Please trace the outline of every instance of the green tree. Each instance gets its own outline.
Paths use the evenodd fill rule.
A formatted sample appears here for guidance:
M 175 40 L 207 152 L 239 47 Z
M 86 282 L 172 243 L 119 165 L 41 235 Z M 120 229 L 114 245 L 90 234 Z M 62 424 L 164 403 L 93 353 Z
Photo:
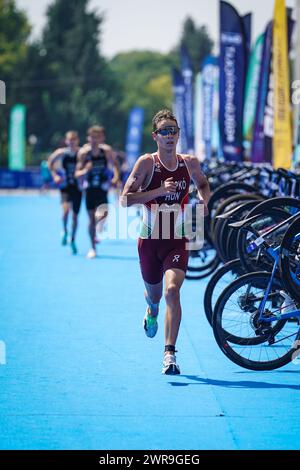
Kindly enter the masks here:
M 55 0 L 49 7 L 47 13 L 47 23 L 40 40 L 31 45 L 28 57 L 30 65 L 27 75 L 27 85 L 28 121 L 30 132 L 37 135 L 40 140 L 42 148 L 48 148 L 56 145 L 66 130 L 73 128 L 80 132 L 81 140 L 85 139 L 86 131 L 89 126 L 96 123 L 103 124 L 107 129 L 107 135 L 108 141 L 120 142 L 125 129 L 120 125 L 115 125 L 122 117 L 118 110 L 118 104 L 120 100 L 120 93 L 117 80 L 99 51 L 99 39 L 104 15 L 88 10 L 89 0 Z
M 207 55 L 211 54 L 213 49 L 214 43 L 209 34 L 207 30 L 206 26 L 203 25 L 198 28 L 192 18 L 188 17 L 184 21 L 182 33 L 177 51 L 179 52 L 181 46 L 185 46 L 188 52 L 192 63 L 192 67 L 195 74 L 199 71 L 201 64 L 203 60 Z
M 147 51 L 130 51 L 132 52 L 123 53 L 116 55 L 111 62 L 111 66 L 114 72 L 121 78 L 122 88 L 122 100 L 120 104 L 122 112 L 127 116 L 131 107 L 139 106 L 145 109 L 145 124 L 143 134 L 142 152 L 151 150 L 155 148 L 151 135 L 151 120 L 154 114 L 160 109 L 164 107 L 172 108 L 172 95 L 171 72 L 172 68 L 176 65 L 177 58 L 175 54 L 162 54 L 157 52 Z
M 27 42 L 30 32 L 30 27 L 25 13 L 17 8 L 14 0 L 0 0 L 0 64 L 1 78 L 4 79 L 9 80 L 16 77 L 18 65 L 23 62 L 27 52 Z
M 28 45 L 28 40 L 30 33 L 30 27 L 26 15 L 22 10 L 18 9 L 14 0 L 0 0 L 0 79 L 6 83 L 7 95 L 6 105 L 0 105 L 0 124 L 1 128 L 0 139 L 0 166 L 7 166 L 7 140 L 9 115 L 12 105 L 19 101 L 22 101 L 22 91 L 14 86 L 15 82 L 21 75 L 27 55 Z

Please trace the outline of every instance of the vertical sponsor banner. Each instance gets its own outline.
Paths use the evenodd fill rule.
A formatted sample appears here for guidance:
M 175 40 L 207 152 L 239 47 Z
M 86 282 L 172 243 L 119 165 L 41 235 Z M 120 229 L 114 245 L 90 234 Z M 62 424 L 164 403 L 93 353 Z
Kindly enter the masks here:
M 293 164 L 293 168 L 298 169 L 299 169 L 300 165 L 300 111 L 298 108 L 298 113 L 296 119 L 297 119 L 296 124 L 295 134 L 294 143 Z
M 265 127 L 265 108 L 268 92 L 270 69 L 272 46 L 272 40 L 273 22 L 269 22 L 266 28 L 264 35 L 263 47 L 259 78 L 258 92 L 257 94 L 255 118 L 251 151 L 251 162 L 258 163 L 265 162 L 265 135 L 264 131 Z
M 0 104 L 6 104 L 6 85 L 4 81 L 0 80 Z M 0 144 L 0 150 L 1 148 L 1 142 Z M 1 153 L 0 155 L 1 157 Z
M 178 145 L 178 151 L 181 153 L 187 153 L 188 148 L 187 137 L 186 123 L 185 114 L 185 91 L 184 82 L 183 78 L 181 74 L 178 70 L 174 69 L 173 72 L 173 110 L 178 122 L 180 129 L 180 133 Z
M 9 169 L 14 170 L 23 170 L 25 167 L 25 130 L 26 108 L 23 104 L 16 104 L 12 109 L 10 115 L 9 138 L 9 156 L 8 154 Z
M 265 35 L 265 39 L 263 55 L 261 73 L 262 84 L 259 85 L 259 96 L 257 104 L 258 108 L 256 115 L 258 119 L 256 123 L 256 128 L 254 135 L 253 146 L 255 150 L 252 154 L 252 160 L 255 162 L 268 162 L 273 164 L 273 150 L 274 128 L 274 88 L 273 51 L 273 22 L 270 22 L 267 27 Z M 288 48 L 290 48 L 294 21 L 289 16 L 288 21 Z
M 249 13 L 242 17 L 243 27 L 244 25 L 245 41 L 246 59 L 247 69 L 249 63 L 251 48 L 251 43 L 252 23 L 252 15 L 253 14 Z
M 0 80 L 0 104 L 6 104 L 6 86 L 4 81 Z
M 129 169 L 131 170 L 140 154 L 143 128 L 144 114 L 144 110 L 139 107 L 135 107 L 130 111 L 128 125 L 126 145 L 125 152 L 126 152 Z
M 274 112 L 275 90 L 274 63 L 273 49 L 274 39 L 273 40 L 274 32 L 274 23 L 273 21 L 272 34 L 271 51 L 270 55 L 271 57 L 269 73 L 269 81 L 267 94 L 266 99 L 264 117 L 264 147 L 265 161 L 274 164 L 274 148 L 273 144 L 274 138 Z M 291 17 L 291 10 L 286 8 L 286 12 L 288 16 L 288 23 L 287 34 L 286 36 L 288 40 L 288 49 L 290 49 L 293 26 L 294 22 Z
M 273 149 L 274 127 L 274 83 L 273 60 L 273 42 L 271 48 L 271 57 L 269 71 L 269 78 L 266 99 L 264 113 L 264 123 L 263 127 L 264 137 L 264 147 L 265 161 L 273 165 Z M 273 39 L 273 33 L 272 36 Z
M 194 116 L 194 121 L 195 143 L 195 154 L 201 162 L 204 158 L 204 153 L 203 130 L 203 107 L 202 84 L 202 80 L 201 71 L 196 75 L 195 82 L 195 93 Z
M 288 45 L 288 49 L 290 52 L 291 46 L 292 36 L 295 24 L 295 20 L 292 17 L 293 13 L 293 9 L 291 8 L 286 8 L 287 20 L 287 29 Z
M 293 103 L 296 108 L 296 111 L 294 115 L 294 143 L 293 166 L 294 168 L 298 169 L 300 165 L 300 80 L 295 80 L 292 85 L 292 90 L 293 100 L 292 98 Z M 300 10 L 299 13 L 300 15 Z M 300 31 L 299 34 L 300 36 Z
M 293 164 L 294 168 L 300 168 L 300 53 L 299 55 L 300 47 L 300 0 L 296 0 L 295 5 L 296 28 L 294 49 L 295 47 L 296 55 L 294 65 L 294 80 L 292 86 L 293 89 L 292 94 L 293 99 L 292 100 L 294 107 L 294 149 Z
M 285 0 L 275 0 L 273 31 L 273 58 L 274 80 L 274 151 L 273 163 L 275 168 L 282 167 L 288 169 L 291 167 L 292 159 L 292 134 L 290 114 L 290 82 L 289 71 L 288 48 L 287 19 L 285 4 Z
M 253 47 L 250 57 L 246 80 L 245 97 L 244 117 L 243 128 L 243 136 L 244 140 L 251 142 L 252 138 L 253 125 L 254 123 L 258 93 L 260 72 L 261 66 L 264 38 L 264 34 L 261 34 L 257 39 Z
M 213 123 L 214 99 L 216 77 L 218 74 L 217 58 L 209 56 L 204 60 L 202 67 L 203 105 L 203 137 L 205 152 L 205 159 L 211 159 L 212 155 L 212 145 Z
M 225 160 L 242 161 L 243 155 L 243 125 L 244 97 L 246 61 L 246 41 L 243 22 L 235 9 L 227 2 L 221 1 L 220 16 L 220 106 L 219 121 L 222 150 Z
M 212 140 L 212 147 L 213 155 L 221 159 L 222 155 L 220 142 L 219 119 L 219 77 L 220 73 L 219 66 L 219 58 L 217 58 L 217 63 L 215 71 L 214 82 L 214 86 L 213 109 L 213 117 Z
M 194 100 L 193 77 L 193 72 L 187 50 L 184 46 L 181 49 L 181 71 L 183 79 L 184 85 L 184 111 L 185 123 L 187 146 L 187 153 L 194 153 Z

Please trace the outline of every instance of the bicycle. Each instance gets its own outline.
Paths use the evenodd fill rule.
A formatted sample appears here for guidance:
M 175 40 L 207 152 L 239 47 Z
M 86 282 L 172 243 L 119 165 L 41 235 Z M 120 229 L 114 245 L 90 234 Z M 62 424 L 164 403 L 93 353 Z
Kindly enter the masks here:
M 233 227 L 251 231 L 258 237 L 250 243 L 249 250 L 254 250 L 263 246 L 269 257 L 273 259 L 273 265 L 272 272 L 259 271 L 246 274 L 237 279 L 226 288 L 218 299 L 213 316 L 213 330 L 217 343 L 224 354 L 235 363 L 245 368 L 253 370 L 271 370 L 287 364 L 297 357 L 300 352 L 300 330 L 299 325 L 300 309 L 289 296 L 291 292 L 288 280 L 283 281 L 278 270 L 279 263 L 286 248 L 280 250 L 280 245 L 273 247 L 267 241 L 266 235 L 279 229 L 284 225 L 294 222 L 293 231 L 294 236 L 293 242 L 300 240 L 300 233 L 295 233 L 299 227 L 299 214 L 295 214 L 271 229 L 264 235 L 259 235 L 251 225 L 252 220 L 248 219 L 230 225 Z M 289 258 L 290 261 L 293 253 L 291 250 Z M 285 302 L 290 299 L 290 305 Z M 287 239 L 291 240 L 291 233 Z

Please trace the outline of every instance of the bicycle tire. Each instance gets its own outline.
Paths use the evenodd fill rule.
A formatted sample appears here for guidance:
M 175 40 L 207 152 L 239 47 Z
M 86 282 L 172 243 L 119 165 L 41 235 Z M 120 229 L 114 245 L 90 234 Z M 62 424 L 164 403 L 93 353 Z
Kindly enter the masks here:
M 293 275 L 291 271 L 290 259 L 291 257 L 292 245 L 294 241 L 294 237 L 300 232 L 300 216 L 295 219 L 286 232 L 283 238 L 280 249 L 280 269 L 281 275 L 284 285 L 286 289 L 290 294 L 292 298 L 298 302 L 300 302 L 300 278 L 297 284 Z
M 222 326 L 222 318 L 226 303 L 233 293 L 237 291 L 240 287 L 244 286 L 248 283 L 252 284 L 265 285 L 269 282 L 270 274 L 264 271 L 245 274 L 237 279 L 224 290 L 221 297 L 219 297 L 213 316 L 213 330 L 216 341 L 221 350 L 231 361 L 244 368 L 257 371 L 277 369 L 291 362 L 300 347 L 299 341 L 294 342 L 285 354 L 272 360 L 256 360 L 250 359 L 251 352 L 248 358 L 242 356 L 235 351 L 231 344 L 237 347 L 242 346 L 241 351 L 248 350 L 253 346 L 264 347 L 270 337 L 262 335 L 259 342 L 255 344 L 251 343 L 251 337 L 249 342 L 244 341 L 240 343 L 233 343 L 230 336 Z M 279 319 L 272 330 L 273 335 L 279 334 L 288 321 Z M 279 289 L 280 282 L 278 279 L 276 280 L 279 284 L 275 289 Z M 261 351 L 258 352 L 259 359 L 262 356 Z M 298 328 L 295 336 L 298 337 Z M 272 348 L 272 345 L 267 345 Z M 267 352 L 267 357 L 269 357 Z
M 213 301 L 213 296 L 215 292 L 216 287 L 219 282 L 225 275 L 231 271 L 237 273 L 236 277 L 245 273 L 241 268 L 239 259 L 236 259 L 220 267 L 213 275 L 209 281 L 206 287 L 203 300 L 205 314 L 209 324 L 212 326 L 213 311 L 215 304 Z

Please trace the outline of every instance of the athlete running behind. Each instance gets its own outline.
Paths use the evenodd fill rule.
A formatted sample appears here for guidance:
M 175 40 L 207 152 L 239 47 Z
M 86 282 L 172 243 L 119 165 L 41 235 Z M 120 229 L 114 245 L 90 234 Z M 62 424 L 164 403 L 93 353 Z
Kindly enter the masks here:
M 79 139 L 76 131 L 68 131 L 65 136 L 65 141 L 66 147 L 60 148 L 58 149 L 49 156 L 48 162 L 48 166 L 54 181 L 60 189 L 62 209 L 63 215 L 62 220 L 63 222 L 62 245 L 67 245 L 68 239 L 68 219 L 70 211 L 72 211 L 72 224 L 70 245 L 73 254 L 77 254 L 77 247 L 75 242 L 75 238 L 78 225 L 78 216 L 81 204 L 82 194 L 75 176 L 75 172 L 77 161 L 77 155 L 79 151 Z
M 91 247 L 87 254 L 87 258 L 91 259 L 96 258 L 96 222 L 103 226 L 108 215 L 108 191 L 111 185 L 115 184 L 118 177 L 118 172 L 111 152 L 108 146 L 102 144 L 103 138 L 103 128 L 99 126 L 92 126 L 88 131 L 88 142 L 80 151 L 78 155 L 78 162 L 76 172 L 76 177 L 86 179 L 86 206 L 89 218 L 89 224 L 88 228 L 91 243 Z M 97 212 L 97 220 L 96 217 L 96 210 Z

